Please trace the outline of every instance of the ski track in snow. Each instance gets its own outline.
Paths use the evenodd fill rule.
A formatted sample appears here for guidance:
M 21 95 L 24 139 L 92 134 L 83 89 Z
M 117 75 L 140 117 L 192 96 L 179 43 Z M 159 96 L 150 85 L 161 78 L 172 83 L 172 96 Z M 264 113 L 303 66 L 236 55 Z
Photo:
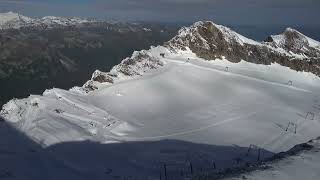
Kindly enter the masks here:
M 196 129 L 180 132 L 175 133 L 171 134 L 168 134 L 160 136 L 146 137 L 126 137 L 126 140 L 134 141 L 149 140 L 161 139 L 166 138 L 178 136 L 190 134 L 206 130 L 211 128 L 214 127 L 224 124 L 234 121 L 244 118 L 247 118 L 253 115 L 257 114 L 257 112 L 254 112 L 242 117 L 235 117 L 228 119 L 215 123 L 211 124 L 207 126 L 201 127 Z

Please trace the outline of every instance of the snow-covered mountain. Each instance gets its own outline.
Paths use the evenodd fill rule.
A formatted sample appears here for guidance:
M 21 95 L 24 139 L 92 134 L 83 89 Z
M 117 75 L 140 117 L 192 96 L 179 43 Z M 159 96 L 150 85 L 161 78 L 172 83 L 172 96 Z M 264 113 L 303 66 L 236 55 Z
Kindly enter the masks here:
M 68 26 L 84 24 L 85 23 L 95 22 L 97 21 L 78 18 L 66 18 L 60 17 L 48 16 L 41 18 L 33 18 L 27 17 L 17 13 L 12 12 L 8 12 L 6 13 L 0 13 L 0 30 L 9 29 L 17 29 L 31 27 L 41 27 L 50 28 L 60 26 Z
M 6 12 L 8 13 L 0 13 L 0 29 L 21 28 L 20 27 L 28 26 L 29 24 L 33 24 L 35 20 L 31 18 L 15 13 L 11 12 Z
M 275 35 L 268 37 L 266 41 L 270 43 L 267 43 L 273 46 L 273 47 L 285 49 L 287 51 L 291 53 L 303 55 L 305 57 L 318 57 L 319 59 L 320 53 L 320 44 L 319 42 L 308 37 L 296 30 L 291 28 L 287 28 L 283 33 L 279 35 Z
M 320 120 L 320 79 L 314 71 L 320 66 L 314 60 L 320 57 L 309 57 L 307 53 L 303 59 L 281 46 L 268 42 L 257 42 L 244 37 L 228 28 L 209 22 L 198 22 L 190 27 L 181 29 L 177 36 L 164 45 L 136 52 L 130 58 L 126 58 L 109 72 L 96 71 L 88 82 L 82 87 L 75 87 L 70 90 L 55 89 L 47 90 L 41 95 L 32 95 L 25 99 L 14 99 L 4 105 L 1 114 L 4 120 L 50 152 L 50 158 L 57 160 L 51 163 L 44 159 L 46 171 L 59 167 L 64 167 L 66 177 L 103 179 L 136 177 L 142 179 L 159 179 L 159 172 L 164 178 L 164 172 L 173 179 L 190 176 L 204 171 L 219 172 L 229 168 L 245 166 L 271 157 L 277 153 L 289 150 L 294 146 L 319 136 Z M 18 169 L 15 176 L 24 177 L 22 170 Z M 99 143 L 93 147 L 87 145 L 88 141 Z M 14 161 L 14 157 L 0 159 L 2 161 Z M 45 179 L 55 179 L 59 172 Z M 302 65 L 303 71 L 294 71 Z M 302 47 L 310 46 L 309 42 Z M 287 68 L 285 63 L 291 63 Z
M 225 26 L 215 24 L 212 22 L 197 22 L 192 25 L 193 26 L 181 28 L 176 36 L 166 43 L 164 44 L 162 53 L 177 53 L 180 51 L 186 51 L 190 50 L 197 55 L 197 56 L 206 60 L 223 59 L 237 63 L 243 60 L 251 63 L 270 65 L 273 63 L 277 63 L 297 71 L 302 71 L 311 72 L 317 75 L 320 75 L 320 50 L 319 48 L 320 42 L 312 39 L 293 29 L 289 28 L 282 34 L 268 37 L 266 42 L 258 42 L 243 36 Z M 145 64 L 140 64 L 141 62 L 149 64 L 153 64 L 152 68 L 157 68 L 160 62 L 150 55 L 150 52 L 144 50 L 139 52 L 135 52 L 131 58 L 125 59 L 122 63 L 115 67 L 108 73 L 102 73 L 98 71 L 93 74 L 92 79 L 83 86 L 90 89 L 95 89 L 94 84 L 105 82 L 112 82 L 120 76 L 122 77 L 130 77 L 133 75 L 140 75 L 142 67 L 150 67 Z M 288 31 L 292 32 L 298 36 L 289 39 Z M 137 72 L 136 68 L 140 69 L 140 72 Z M 276 39 L 275 41 L 271 41 L 271 38 Z M 302 46 L 301 42 L 305 42 Z M 291 46 L 285 45 L 287 44 L 291 44 Z
M 226 27 L 209 22 L 197 22 L 193 26 L 181 29 L 178 35 L 165 45 L 174 49 L 182 49 L 188 47 L 198 56 L 208 60 L 225 57 L 227 59 L 233 62 L 238 62 L 242 60 L 259 64 L 269 65 L 272 63 L 277 63 L 291 68 L 298 71 L 308 71 L 320 75 L 320 68 L 319 64 L 320 56 L 319 42 L 310 38 L 295 30 L 289 28 L 283 33 L 279 35 L 267 38 L 267 42 L 257 42 L 241 35 Z
M 87 92 L 93 90 L 98 89 L 99 84 L 112 83 L 126 79 L 129 79 L 136 76 L 142 76 L 144 73 L 153 69 L 157 69 L 163 66 L 164 62 L 160 60 L 159 55 L 155 54 L 152 50 L 146 51 L 147 50 L 143 50 L 141 51 L 137 51 L 133 53 L 132 57 L 124 59 L 120 64 L 113 67 L 111 71 L 107 73 L 98 70 L 93 73 L 91 80 L 88 81 L 81 89 Z M 162 48 L 158 47 L 161 49 L 161 52 L 168 52 L 165 48 L 161 47 Z

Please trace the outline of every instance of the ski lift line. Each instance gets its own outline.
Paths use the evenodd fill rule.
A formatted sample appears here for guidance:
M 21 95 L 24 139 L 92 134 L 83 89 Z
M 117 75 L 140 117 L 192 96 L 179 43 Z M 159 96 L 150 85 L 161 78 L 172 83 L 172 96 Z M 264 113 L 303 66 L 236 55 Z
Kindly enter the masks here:
M 264 142 L 261 146 L 262 148 L 266 148 L 266 146 L 273 142 L 277 140 L 279 140 L 283 137 L 288 135 L 293 136 L 293 134 L 290 130 L 290 132 L 286 131 L 282 127 L 276 126 L 278 127 L 282 130 L 279 135 L 274 136 L 270 139 L 269 140 Z M 307 122 L 302 119 L 301 120 L 300 122 L 298 119 L 297 119 L 295 123 L 293 123 L 297 125 L 293 128 L 295 128 L 296 134 L 300 134 L 301 132 L 298 133 L 298 125 L 301 129 L 303 127 L 303 123 L 304 124 Z M 300 117 L 302 118 L 304 117 Z
M 105 114 L 104 118 L 105 116 L 109 117 L 112 117 L 115 121 L 119 121 L 118 118 L 115 117 L 106 111 L 102 109 L 95 106 L 91 109 L 94 111 L 91 111 L 91 112 L 87 110 L 77 106 L 74 107 L 76 107 L 80 110 L 82 110 L 88 113 L 90 114 L 88 115 L 91 115 L 95 112 L 97 112 L 93 109 L 97 109 L 95 110 L 102 112 L 100 113 Z M 93 118 L 97 118 L 101 119 L 101 117 L 100 116 L 96 116 Z M 65 112 L 64 112 L 63 114 L 70 114 Z M 61 96 L 59 96 L 65 99 L 67 99 Z M 77 119 L 81 120 L 82 119 L 76 118 Z M 72 115 L 71 113 L 70 115 Z
M 289 122 L 287 126 L 285 131 L 288 132 L 290 130 L 290 132 L 292 132 L 292 128 L 294 128 L 294 134 L 298 133 L 297 132 L 297 126 L 299 126 L 295 123 L 291 122 Z M 291 131 L 289 128 L 291 127 Z
M 73 105 L 73 106 L 79 110 L 87 112 L 89 115 L 93 115 L 94 114 L 98 111 L 99 111 L 103 114 L 109 115 L 110 114 L 106 112 L 106 111 L 95 106 L 91 108 L 90 107 L 91 111 L 87 109 L 82 107 L 83 106 L 76 105 L 78 104 L 74 102 L 69 100 L 69 99 L 66 98 L 56 92 L 55 91 L 56 96 L 58 96 L 62 99 L 69 104 Z M 97 118 L 99 118 L 98 116 Z
M 104 126 L 107 124 L 102 123 L 98 121 L 97 121 L 87 118 L 75 116 L 71 114 L 67 113 L 64 113 L 65 117 L 68 117 L 73 119 L 83 121 L 81 122 L 88 123 L 91 127 Z M 115 124 L 116 122 L 115 120 L 112 124 Z M 110 126 L 107 127 L 111 127 L 111 125 L 110 123 Z M 62 117 L 64 116 L 59 116 Z
M 261 159 L 261 152 L 262 148 L 256 145 L 252 144 L 251 143 L 246 154 L 246 156 L 249 156 L 250 152 L 255 151 L 255 153 L 257 156 L 257 161 L 260 161 Z M 243 159 L 240 160 L 243 161 Z M 239 164 L 239 162 L 236 163 Z
M 285 87 L 288 88 L 288 86 L 284 84 L 276 82 L 269 81 L 252 77 L 250 76 L 245 75 L 236 73 L 229 73 L 234 76 L 241 77 L 252 80 L 264 83 L 271 84 L 277 86 Z M 194 66 L 199 67 L 197 68 L 202 69 L 210 71 L 218 72 L 223 73 L 228 73 L 222 70 L 219 70 L 214 68 L 206 67 L 200 65 L 192 64 Z M 290 86 L 291 89 L 304 92 L 307 93 L 312 93 L 312 91 L 296 87 L 292 86 Z
M 314 120 L 315 118 L 315 114 L 312 112 L 307 112 L 305 119 L 306 120 L 308 120 L 308 117 L 310 116 L 313 117 L 309 120 Z
M 263 69 L 260 70 L 260 71 L 249 69 L 251 68 L 240 67 L 236 67 L 236 69 L 248 71 L 253 72 L 264 72 L 262 73 L 268 72 L 266 71 L 270 69 L 270 67 L 267 67 L 267 70 Z M 201 64 L 207 63 L 209 65 L 214 69 L 214 67 L 219 67 L 219 70 L 224 70 L 226 66 L 221 65 L 217 64 L 213 64 L 209 62 L 211 61 L 203 61 L 205 62 L 201 62 Z M 168 59 L 173 62 L 181 63 L 181 61 L 174 59 Z M 196 65 L 201 66 L 199 65 L 198 65 L 199 63 L 197 64 L 192 64 L 194 65 Z M 229 68 L 233 66 L 228 66 Z M 196 59 L 191 59 L 194 60 L 198 60 Z
M 280 132 L 279 134 L 274 136 L 268 140 L 267 140 L 262 144 L 260 146 L 261 148 L 266 149 L 266 145 L 267 146 L 275 141 L 279 140 L 280 138 L 289 134 L 288 132 Z
M 73 129 L 78 130 L 85 132 L 86 132 L 86 129 L 80 126 L 78 125 L 80 124 L 75 123 L 65 120 L 63 116 L 59 115 L 58 117 L 60 118 L 57 118 L 56 112 L 54 115 L 53 112 L 48 112 L 48 115 L 52 118 L 53 118 L 59 122 L 63 123 L 68 126 L 71 126 Z M 87 135 L 90 135 L 90 133 L 87 133 Z
M 297 124 L 297 128 L 296 126 L 297 130 L 298 130 L 298 125 L 299 127 L 299 129 L 304 129 L 305 125 L 310 123 L 307 123 L 309 122 L 303 119 L 301 119 L 301 121 L 300 119 L 298 123 L 298 120 L 296 124 Z M 296 134 L 305 136 L 303 134 L 304 132 L 300 130 L 300 131 L 297 131 Z M 291 132 L 290 134 L 292 134 Z
M 77 108 L 78 109 L 82 110 L 88 113 L 92 113 L 95 111 L 91 111 L 87 109 L 82 107 L 83 106 L 76 105 L 78 104 L 66 98 L 59 94 L 60 93 L 55 92 L 56 96 L 63 100 L 70 105 L 71 105 Z

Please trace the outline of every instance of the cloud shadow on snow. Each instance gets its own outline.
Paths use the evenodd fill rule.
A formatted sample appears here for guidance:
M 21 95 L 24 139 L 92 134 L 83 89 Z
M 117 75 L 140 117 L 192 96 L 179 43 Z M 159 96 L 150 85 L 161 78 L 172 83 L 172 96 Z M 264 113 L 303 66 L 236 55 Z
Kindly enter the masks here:
M 160 174 L 164 180 L 164 172 L 166 168 L 167 179 L 175 179 L 181 176 L 186 176 L 203 172 L 215 172 L 227 167 L 232 167 L 243 166 L 248 162 L 257 163 L 258 151 L 252 148 L 247 156 L 248 147 L 207 145 L 175 140 L 165 140 L 149 142 L 130 142 L 107 144 L 102 144 L 95 142 L 86 141 L 76 142 L 69 142 L 58 144 L 45 148 L 31 140 L 5 122 L 0 120 L 0 179 L 29 179 L 35 180 L 50 179 L 54 180 L 59 179 L 77 180 L 88 179 L 121 179 L 125 178 L 140 179 L 160 179 Z M 274 155 L 273 153 L 262 149 L 260 153 L 262 158 L 270 157 Z

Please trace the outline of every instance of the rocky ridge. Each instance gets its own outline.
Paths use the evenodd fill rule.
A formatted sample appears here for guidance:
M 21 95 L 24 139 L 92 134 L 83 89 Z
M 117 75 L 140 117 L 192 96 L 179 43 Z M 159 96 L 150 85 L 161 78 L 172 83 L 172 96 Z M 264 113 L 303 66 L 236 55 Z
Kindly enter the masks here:
M 258 64 L 270 65 L 272 63 L 277 63 L 281 65 L 286 66 L 298 71 L 302 71 L 311 72 L 317 75 L 320 75 L 320 43 L 306 36 L 294 29 L 288 28 L 282 34 L 268 37 L 264 42 L 258 42 L 247 38 L 226 27 L 208 21 L 204 22 L 198 22 L 189 27 L 185 27 L 180 30 L 177 36 L 164 45 L 173 51 L 178 50 L 185 50 L 186 47 L 190 48 L 196 55 L 207 60 L 212 60 L 223 57 L 232 62 L 238 63 L 242 60 Z
M 287 28 L 282 34 L 269 36 L 264 42 L 259 42 L 245 37 L 227 27 L 209 21 L 201 22 L 195 22 L 192 26 L 181 28 L 176 36 L 162 46 L 166 50 L 162 52 L 176 53 L 182 51 L 190 50 L 199 57 L 206 60 L 225 59 L 232 62 L 237 63 L 243 60 L 251 63 L 269 65 L 273 63 L 277 63 L 283 66 L 289 67 L 294 70 L 299 71 L 312 72 L 320 77 L 320 42 L 314 40 L 291 28 Z M 153 49 L 145 51 L 135 52 L 131 58 L 127 58 L 109 72 L 105 73 L 97 71 L 93 74 L 92 79 L 87 82 L 83 87 L 88 91 L 97 89 L 98 84 L 106 82 L 113 83 L 115 79 L 119 79 L 119 77 L 129 77 L 142 74 L 138 72 L 154 68 L 160 67 L 164 64 L 159 57 L 155 58 L 150 52 Z

